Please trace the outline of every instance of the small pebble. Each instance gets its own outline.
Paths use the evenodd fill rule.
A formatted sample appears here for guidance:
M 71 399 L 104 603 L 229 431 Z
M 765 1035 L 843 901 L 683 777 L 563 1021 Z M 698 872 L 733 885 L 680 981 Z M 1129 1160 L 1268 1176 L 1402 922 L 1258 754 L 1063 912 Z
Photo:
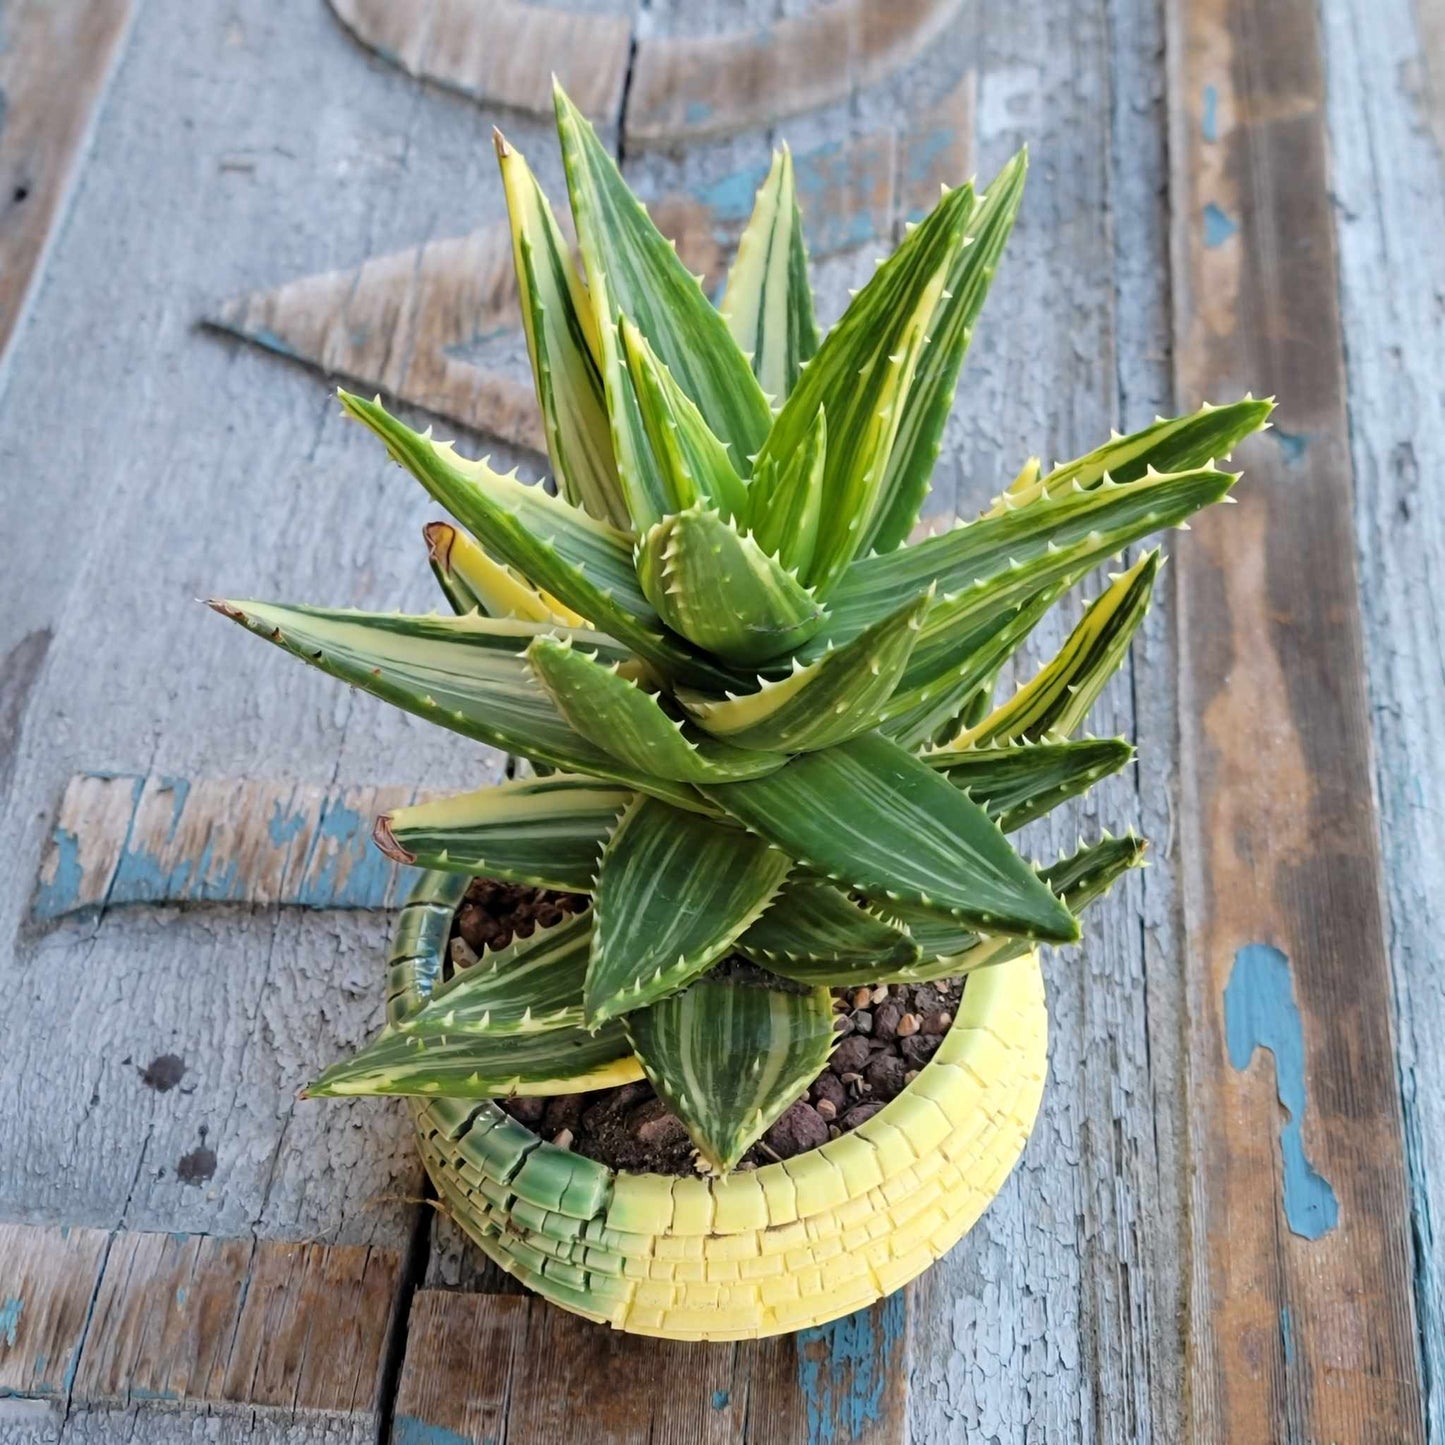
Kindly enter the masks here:
M 842 1131 L 837 1124 L 830 1124 L 828 1128 L 828 1134 L 830 1140 L 841 1137 Z
M 869 987 L 862 987 L 854 991 L 851 1000 L 852 1007 L 856 1010 L 867 1008 L 874 995 Z
M 850 1072 L 858 1072 L 866 1063 L 870 1053 L 868 1039 L 853 1033 L 835 1047 L 830 1057 L 830 1064 L 832 1071 L 841 1077 Z
M 904 1077 L 905 1081 L 905 1085 L 910 1084 L 919 1077 L 920 1071 L 917 1069 L 911 1069 L 906 1072 Z
M 567 1128 L 563 1128 L 554 1136 L 552 1143 L 557 1147 L 561 1149 L 570 1149 L 574 1136 L 572 1130 Z
M 837 1107 L 831 1099 L 823 1098 L 816 1101 L 814 1108 L 821 1118 L 830 1123 L 837 1117 L 838 1111 Z
M 833 1106 L 836 1112 L 844 1107 L 847 1097 L 846 1089 L 840 1078 L 830 1070 L 825 1070 L 814 1083 L 811 1092 L 816 1105 L 826 1100 Z
M 874 1116 L 886 1106 L 882 1103 L 875 1101 L 858 1104 L 851 1108 L 838 1123 L 843 1131 L 850 1131 Z
M 897 1035 L 901 1038 L 906 1038 L 919 1032 L 921 1021 L 916 1014 L 909 1013 L 902 1015 L 897 1026 Z
M 919 1069 L 930 1060 L 942 1042 L 942 1036 L 922 1033 L 900 1040 L 900 1053 L 905 1064 L 914 1069 Z
M 840 1075 L 842 1082 L 847 1085 L 854 1086 L 862 1082 L 862 1074 L 853 1070 Z
M 889 997 L 889 986 L 885 984 L 881 984 L 872 987 L 871 992 L 871 1001 L 875 1004 L 880 1002 Z
M 834 1020 L 833 1030 L 841 1036 L 846 1036 L 854 1032 L 854 1021 L 851 1014 L 842 1014 Z
M 813 1105 L 802 1102 L 792 1105 L 777 1119 L 764 1135 L 765 1143 L 782 1159 L 790 1158 L 822 1144 L 828 1138 L 827 1125 Z
M 874 1025 L 873 1015 L 865 1010 L 855 1012 L 853 1016 L 854 1028 L 860 1034 L 867 1036 L 872 1034 Z
M 465 939 L 458 935 L 452 938 L 450 946 L 450 956 L 453 967 L 459 971 L 474 966 L 478 960 L 478 955 L 468 944 Z
M 896 1001 L 888 1000 L 879 1006 L 873 1013 L 873 1035 L 881 1040 L 890 1041 L 897 1036 L 899 1021 L 903 1015 L 903 1010 Z
M 870 1062 L 865 1075 L 865 1082 L 876 1097 L 887 1100 L 895 1097 L 905 1086 L 906 1065 L 899 1055 L 891 1053 L 882 1053 Z
M 923 1034 L 935 1035 L 941 1035 L 946 1033 L 953 1021 L 953 1015 L 945 1010 L 933 1010 L 921 1015 L 920 1030 Z

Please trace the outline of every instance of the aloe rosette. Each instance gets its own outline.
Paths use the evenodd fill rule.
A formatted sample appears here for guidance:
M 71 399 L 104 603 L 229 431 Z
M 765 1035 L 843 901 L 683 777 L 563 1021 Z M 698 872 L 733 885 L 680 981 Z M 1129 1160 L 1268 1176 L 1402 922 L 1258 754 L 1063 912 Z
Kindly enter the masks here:
M 911 543 L 972 331 L 1020 205 L 1027 160 L 1015 156 L 986 189 L 948 189 L 819 338 L 789 155 L 775 155 L 717 307 L 654 226 L 586 121 L 559 89 L 557 114 L 578 252 L 575 256 L 524 158 L 497 136 L 524 325 L 556 492 L 503 475 L 345 391 L 340 401 L 451 516 L 426 527 L 429 561 L 453 614 L 416 616 L 241 601 L 212 605 L 308 663 L 435 723 L 530 760 L 534 775 L 383 816 L 375 837 L 388 856 L 428 869 L 392 952 L 390 1018 L 379 1037 L 314 1082 L 311 1094 L 413 1096 L 427 1162 L 444 1202 L 504 1265 L 564 1304 L 629 1327 L 672 1333 L 757 1333 L 828 1317 L 914 1272 L 962 1232 L 997 1170 L 967 1165 L 984 1134 L 1010 1166 L 1032 1120 L 1042 1076 L 1043 1005 L 1036 946 L 1077 941 L 1081 909 L 1143 858 L 1142 840 L 1105 836 L 1046 866 L 1021 856 L 1008 835 L 1131 761 L 1127 742 L 1078 735 L 1146 612 L 1161 559 L 1149 551 L 1105 585 L 1053 659 L 1009 697 L 995 699 L 995 680 L 1047 611 L 1100 564 L 1221 499 L 1237 479 L 1215 464 L 1266 421 L 1272 404 L 1250 398 L 1151 425 L 1047 471 L 1032 460 L 980 518 Z M 801 1158 L 746 1174 L 728 1172 L 828 1061 L 834 987 L 967 976 L 961 1015 L 935 1061 L 870 1123 Z M 685 1125 L 711 1179 L 617 1175 L 535 1137 L 486 1100 L 592 1089 L 646 1077 Z M 467 876 L 586 893 L 591 906 L 442 978 L 442 944 Z M 686 1281 L 738 1285 L 740 1260 L 777 1256 L 776 1305 L 753 1289 L 731 1325 L 705 1330 L 677 1300 Z M 807 1258 L 860 1228 L 885 1251 L 841 1292 L 788 1294 Z M 930 1198 L 929 1233 L 898 1218 L 900 1199 Z M 991 1008 L 1014 1020 L 1012 1063 L 988 1052 L 1000 1026 Z M 696 1254 L 657 1253 L 662 1239 L 693 1240 Z

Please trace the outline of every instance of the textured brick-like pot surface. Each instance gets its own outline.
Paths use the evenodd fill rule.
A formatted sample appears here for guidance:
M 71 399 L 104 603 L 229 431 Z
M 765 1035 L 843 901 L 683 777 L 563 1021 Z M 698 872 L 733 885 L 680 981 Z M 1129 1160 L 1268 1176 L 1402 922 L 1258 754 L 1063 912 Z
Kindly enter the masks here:
M 1038 955 L 1032 954 L 970 976 L 953 1026 L 917 1079 L 862 1126 L 805 1155 L 719 1179 L 619 1172 L 548 1143 L 488 1101 L 413 1100 L 423 1159 L 445 1207 L 472 1239 L 503 1268 L 552 1302 L 625 1331 L 675 1338 L 721 1340 L 771 1335 L 822 1324 L 867 1305 L 917 1276 L 963 1236 L 998 1191 L 1024 1147 L 1039 1107 L 1046 1066 L 1047 1021 Z M 439 977 L 452 914 L 467 881 L 454 875 L 426 874 L 401 917 L 391 958 L 389 1012 L 394 1020 L 416 1008 Z

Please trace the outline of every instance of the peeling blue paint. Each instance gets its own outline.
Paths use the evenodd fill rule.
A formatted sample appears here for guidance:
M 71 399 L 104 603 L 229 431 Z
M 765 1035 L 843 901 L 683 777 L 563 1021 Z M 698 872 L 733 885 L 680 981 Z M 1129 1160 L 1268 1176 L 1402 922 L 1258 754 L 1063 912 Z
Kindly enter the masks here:
M 1295 1354 L 1291 1311 L 1288 1306 L 1281 1306 L 1279 1312 L 1279 1320 L 1281 1340 L 1284 1362 L 1287 1367 L 1294 1364 Z
M 1287 465 L 1294 466 L 1301 462 L 1309 445 L 1309 437 L 1305 434 L 1296 434 L 1287 432 L 1275 427 L 1272 432 Z
M 496 1445 L 491 1436 L 480 1442 L 475 1442 L 472 1437 L 464 1436 L 443 1427 L 430 1424 L 412 1415 L 399 1415 L 394 1419 L 392 1437 L 393 1445 Z
M 177 1286 L 175 1293 L 175 1298 L 178 1306 L 184 1306 L 188 1296 L 188 1292 L 185 1286 Z
M 1277 1097 L 1288 1115 L 1280 1130 L 1284 1212 L 1290 1231 L 1306 1239 L 1316 1239 L 1336 1227 L 1340 1208 L 1331 1184 L 1308 1162 L 1303 1139 L 1303 1122 L 1307 1104 L 1303 1030 L 1286 955 L 1271 945 L 1255 942 L 1238 950 L 1224 994 L 1226 1045 L 1232 1067 L 1241 1072 L 1248 1068 L 1257 1049 L 1267 1049 L 1273 1055 Z
M 1201 119 L 1201 133 L 1204 140 L 1210 144 L 1218 141 L 1218 91 L 1214 85 L 1204 86 Z
M 706 122 L 712 113 L 712 108 L 708 103 L 696 100 L 690 100 L 687 105 L 685 111 L 685 119 L 688 124 L 700 124 Z
M 881 1419 L 882 1402 L 890 1373 L 897 1369 L 906 1325 L 905 1296 L 900 1290 L 878 1304 L 826 1325 L 797 1333 L 798 1380 L 805 1402 L 809 1445 L 837 1445 L 860 1438 L 868 1425 Z
M 1239 231 L 1238 223 L 1216 204 L 1210 201 L 1204 208 L 1203 214 L 1204 226 L 1204 243 L 1207 248 L 1213 249 L 1222 246 Z
M 257 901 L 258 889 L 286 880 L 280 903 L 307 907 L 379 909 L 390 905 L 412 870 L 399 870 L 371 844 L 371 819 L 345 803 L 340 789 L 319 798 L 314 791 L 292 796 L 286 786 L 268 806 L 249 842 L 242 842 L 234 830 L 207 827 L 194 816 L 200 804 L 188 779 L 119 775 L 130 787 L 130 808 L 120 843 L 56 827 L 45 879 L 38 885 L 33 912 L 44 921 L 88 907 L 133 904 Z M 81 860 L 112 855 L 118 857 L 112 877 L 87 876 Z M 181 828 L 207 838 L 199 853 L 184 854 L 178 844 Z M 114 814 L 94 824 L 97 830 L 118 828 Z M 304 859 L 292 856 L 303 837 L 307 842 Z M 85 777 L 117 782 L 117 775 L 92 773 Z M 143 799 L 145 823 L 139 822 Z
M 18 1296 L 10 1296 L 0 1303 L 0 1339 L 10 1348 L 15 1347 L 20 1318 L 23 1310 L 23 1299 Z
M 726 1390 L 718 1390 L 713 1392 L 711 1403 L 714 1410 L 720 1411 L 726 1408 L 730 1400 L 730 1392 Z
M 766 179 L 769 167 L 765 164 L 741 168 L 726 175 L 697 192 L 698 199 L 712 211 L 718 220 L 735 223 L 744 223 L 750 218 L 756 193 Z
M 305 360 L 296 348 L 271 329 L 264 327 L 258 327 L 247 331 L 247 336 L 257 344 L 278 354 L 295 360 Z

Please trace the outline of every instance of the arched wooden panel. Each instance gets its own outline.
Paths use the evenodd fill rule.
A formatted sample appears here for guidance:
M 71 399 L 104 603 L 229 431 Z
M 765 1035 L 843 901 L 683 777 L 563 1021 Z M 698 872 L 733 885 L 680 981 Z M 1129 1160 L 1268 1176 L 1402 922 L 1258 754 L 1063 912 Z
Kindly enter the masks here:
M 611 126 L 619 117 L 632 38 L 631 23 L 626 17 L 574 12 L 512 0 L 328 0 L 337 16 L 363 44 L 408 73 L 458 91 L 477 101 L 535 112 L 550 112 L 553 71 L 560 77 L 577 104 L 593 119 Z

